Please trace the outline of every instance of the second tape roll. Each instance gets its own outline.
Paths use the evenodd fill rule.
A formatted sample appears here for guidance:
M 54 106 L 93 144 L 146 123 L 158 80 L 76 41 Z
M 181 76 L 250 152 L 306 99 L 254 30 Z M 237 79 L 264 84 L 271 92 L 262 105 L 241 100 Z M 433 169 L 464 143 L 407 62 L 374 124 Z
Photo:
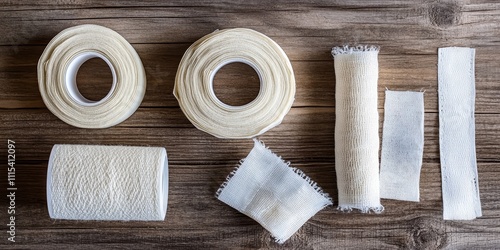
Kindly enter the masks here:
M 216 31 L 203 37 L 190 46 L 185 53 L 181 61 L 177 72 L 174 93 L 182 110 L 189 120 L 199 129 L 220 138 L 251 138 L 261 134 L 280 124 L 292 106 L 295 94 L 295 79 L 291 64 L 285 53 L 277 43 L 263 34 L 250 29 L 237 28 Z M 221 67 L 234 62 L 240 62 L 249 65 L 256 71 L 260 79 L 260 91 L 257 97 L 248 104 L 240 106 L 231 106 L 222 102 L 215 96 L 213 88 L 213 80 L 215 75 Z

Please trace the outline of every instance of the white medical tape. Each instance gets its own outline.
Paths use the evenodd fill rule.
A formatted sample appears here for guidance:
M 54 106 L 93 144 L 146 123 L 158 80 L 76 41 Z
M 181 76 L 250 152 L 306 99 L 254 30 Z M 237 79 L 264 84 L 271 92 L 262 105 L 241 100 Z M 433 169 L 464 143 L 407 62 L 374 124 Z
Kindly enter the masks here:
M 139 106 L 144 96 L 146 88 L 146 76 L 141 60 L 132 46 L 121 36 L 111 29 L 96 25 L 80 25 L 63 30 L 49 42 L 38 62 L 38 75 L 39 89 L 43 100 L 49 110 L 64 122 L 77 127 L 86 128 L 106 128 L 120 123 L 132 115 Z M 112 86 L 108 94 L 99 101 L 91 101 L 84 97 L 77 88 L 76 77 L 81 64 L 92 58 L 99 58 L 105 61 L 110 68 L 113 78 Z
M 249 29 L 238 28 L 216 31 L 203 37 L 190 46 L 185 53 L 181 61 L 177 72 L 174 93 L 183 112 L 193 125 L 199 129 L 220 138 L 252 138 L 265 132 L 281 123 L 284 117 L 290 109 L 294 100 L 295 90 L 295 80 L 291 64 L 283 50 L 270 38 L 256 31 Z M 249 65 L 258 73 L 260 81 L 260 90 L 258 96 L 250 103 L 240 106 L 233 106 L 225 104 L 216 97 L 213 88 L 213 79 L 218 70 L 226 64 L 240 62 Z

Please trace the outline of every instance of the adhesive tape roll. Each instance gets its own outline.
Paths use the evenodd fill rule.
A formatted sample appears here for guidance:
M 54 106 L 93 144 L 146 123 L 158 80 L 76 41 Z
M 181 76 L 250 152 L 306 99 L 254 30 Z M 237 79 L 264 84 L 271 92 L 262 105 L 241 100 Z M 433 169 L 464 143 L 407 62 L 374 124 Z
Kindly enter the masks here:
M 220 138 L 249 138 L 259 135 L 280 124 L 290 109 L 294 100 L 295 90 L 295 80 L 291 64 L 285 53 L 278 44 L 265 35 L 250 29 L 236 28 L 216 31 L 203 37 L 190 46 L 185 53 L 181 61 L 177 72 L 174 93 L 182 110 L 189 120 L 199 129 Z M 260 90 L 258 96 L 250 103 L 240 106 L 230 106 L 220 101 L 215 95 L 213 88 L 213 79 L 218 70 L 225 65 L 235 62 L 246 63 L 256 71 L 260 79 Z
M 47 180 L 47 204 L 50 217 L 56 219 L 87 220 L 136 220 L 155 221 L 164 220 L 166 214 L 168 197 L 168 163 L 166 149 L 159 147 L 96 146 L 92 145 L 60 145 L 56 144 L 52 149 L 48 165 Z
M 63 121 L 74 126 L 84 128 L 106 128 L 122 122 L 132 115 L 139 106 L 144 96 L 146 88 L 146 81 L 145 72 L 141 60 L 132 46 L 118 33 L 108 28 L 96 25 L 80 25 L 63 30 L 50 41 L 39 60 L 38 65 L 38 75 L 39 89 L 43 100 L 49 110 Z M 87 100 L 79 91 L 76 82 L 76 76 L 81 64 L 92 58 L 100 58 L 106 62 L 110 68 L 113 78 L 111 90 L 104 98 L 98 101 Z

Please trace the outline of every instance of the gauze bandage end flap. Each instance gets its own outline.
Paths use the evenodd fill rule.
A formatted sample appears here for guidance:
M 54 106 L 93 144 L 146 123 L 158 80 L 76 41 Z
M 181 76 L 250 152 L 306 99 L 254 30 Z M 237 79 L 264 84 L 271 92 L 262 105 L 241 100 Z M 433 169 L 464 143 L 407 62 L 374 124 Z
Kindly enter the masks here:
M 345 211 L 353 209 L 358 209 L 363 212 L 373 211 L 377 213 L 383 210 L 380 200 L 379 173 L 379 160 L 378 156 L 379 146 L 379 125 L 377 105 L 378 57 L 378 47 L 366 46 L 349 47 L 345 46 L 332 48 L 336 78 L 336 112 L 335 135 L 335 165 L 339 197 L 339 209 Z
M 256 140 L 254 147 L 246 158 L 242 160 L 241 165 L 228 176 L 226 181 L 217 192 L 216 197 L 223 202 L 255 220 L 271 233 L 278 243 L 283 243 L 293 235 L 303 224 L 324 207 L 332 204 L 328 194 L 322 192 L 321 188 L 301 171 L 290 167 L 283 160 L 268 149 L 260 142 Z
M 392 91 L 386 90 L 385 95 L 384 119 L 381 158 L 380 177 L 381 197 L 391 199 L 413 201 L 419 202 L 419 188 L 420 172 L 422 163 L 424 140 L 424 92 L 400 91 Z
M 474 118 L 475 96 L 475 85 L 474 64 L 475 50 L 471 48 L 464 48 L 450 47 L 448 48 L 439 48 L 438 54 L 438 84 L 439 106 L 439 134 L 443 203 L 443 216 L 445 220 L 470 220 L 482 216 L 479 192 L 475 142 L 475 123 Z

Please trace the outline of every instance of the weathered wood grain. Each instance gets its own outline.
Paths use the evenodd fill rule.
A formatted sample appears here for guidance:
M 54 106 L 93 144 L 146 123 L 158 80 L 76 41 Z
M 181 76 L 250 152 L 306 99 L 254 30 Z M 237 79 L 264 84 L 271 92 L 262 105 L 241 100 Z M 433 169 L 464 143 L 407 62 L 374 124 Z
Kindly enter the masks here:
M 0 120 L 5 127 L 0 133 L 2 137 L 10 137 L 24 145 L 19 157 L 25 157 L 32 160 L 46 160 L 54 143 L 63 143 L 67 142 L 83 144 L 114 144 L 163 146 L 176 156 L 171 161 L 178 159 L 184 161 L 215 161 L 220 158 L 229 157 L 239 151 L 237 157 L 242 158 L 248 151 L 241 152 L 241 148 L 249 149 L 253 144 L 248 140 L 220 140 L 196 129 L 184 116 L 180 108 L 141 108 L 125 122 L 111 128 L 94 130 L 75 128 L 61 121 L 47 110 L 43 109 L 25 109 L 21 112 L 14 110 L 0 110 Z M 298 161 L 315 157 L 332 160 L 334 149 L 334 108 L 314 107 L 312 108 L 293 108 L 285 118 L 281 125 L 272 129 L 260 137 L 277 152 L 293 150 L 290 156 L 284 155 L 289 160 Z M 476 114 L 476 130 L 477 156 L 479 160 L 486 162 L 500 162 L 500 149 L 497 145 L 500 140 L 499 114 Z M 431 162 L 438 162 L 439 156 L 438 133 L 438 115 L 434 113 L 425 113 L 425 137 L 424 160 Z M 380 119 L 380 134 L 382 126 L 382 119 Z M 383 118 L 383 112 L 378 115 Z M 39 143 L 30 143 L 34 141 Z
M 492 0 L 426 1 L 318 1 L 181 1 L 113 1 L 63 0 L 17 1 L 7 0 L 0 4 L 0 139 L 16 140 L 18 200 L 17 214 L 18 236 L 16 244 L 9 244 L 6 239 L 0 240 L 0 248 L 23 249 L 27 248 L 46 249 L 62 248 L 85 249 L 93 248 L 140 249 L 148 248 L 229 249 L 264 248 L 289 249 L 392 249 L 396 248 L 413 249 L 494 249 L 500 246 L 500 42 L 500 3 Z M 268 232 L 255 222 L 214 198 L 214 193 L 237 163 L 252 147 L 251 140 L 220 140 L 198 130 L 186 119 L 172 93 L 177 66 L 184 52 L 195 40 L 215 30 L 234 27 L 251 28 L 264 33 L 280 44 L 291 60 L 297 82 L 297 93 L 293 108 L 280 125 L 260 137 L 270 148 L 314 179 L 337 201 L 337 191 L 334 168 L 335 78 L 330 47 L 345 44 L 375 44 L 381 47 L 379 59 L 379 114 L 383 118 L 384 90 L 425 90 L 425 137 L 424 160 L 421 177 L 421 199 L 419 203 L 388 200 L 382 200 L 386 210 L 382 215 L 344 214 L 330 207 L 320 212 L 304 225 L 291 239 L 281 246 L 273 242 Z M 167 219 L 163 222 L 98 222 L 51 220 L 47 213 L 45 193 L 47 162 L 51 148 L 55 143 L 66 143 L 159 146 L 168 148 L 170 184 Z M 132 43 L 143 61 L 148 81 L 146 95 L 140 108 L 126 121 L 112 128 L 94 130 L 74 128 L 62 122 L 47 110 L 39 94 L 36 71 L 38 59 L 49 40 L 64 28 L 87 23 L 100 24 L 116 30 Z M 467 46 L 476 47 L 476 137 L 480 193 L 484 217 L 471 221 L 443 221 L 439 156 L 437 98 L 437 48 L 443 46 Z M 216 76 L 215 89 L 220 99 L 236 105 L 250 101 L 259 90 L 255 72 L 244 66 L 228 65 Z M 110 72 L 98 59 L 85 64 L 78 75 L 79 87 L 85 96 L 95 99 L 102 97 L 109 90 Z M 0 158 L 5 159 L 6 143 L 0 145 Z M 7 222 L 6 212 L 0 212 L 0 222 Z M 1 182 L 5 188 L 6 175 L 0 175 Z M 7 204 L 3 197 L 1 207 Z
M 26 188 L 20 194 L 21 210 L 30 212 L 21 212 L 19 223 L 24 225 L 20 232 L 20 241 L 29 241 L 33 244 L 53 244 L 61 247 L 71 242 L 80 242 L 82 246 L 93 243 L 99 246 L 112 246 L 107 244 L 115 244 L 122 247 L 134 247 L 134 243 L 147 244 L 153 246 L 189 247 L 196 248 L 200 246 L 216 248 L 228 244 L 237 244 L 236 247 L 276 247 L 270 240 L 270 235 L 255 222 L 213 198 L 214 192 L 235 164 L 207 165 L 170 165 L 169 208 L 165 222 L 97 222 L 50 220 L 47 215 L 45 200 L 45 192 L 46 162 L 31 164 L 24 164 L 19 167 L 19 184 Z M 453 222 L 441 220 L 441 203 L 439 169 L 439 164 L 432 163 L 422 166 L 422 182 L 421 203 L 383 200 L 387 211 L 381 215 L 344 214 L 331 207 L 321 212 L 311 220 L 293 237 L 283 246 L 299 249 L 317 247 L 323 248 L 338 247 L 353 247 L 353 243 L 362 238 L 362 242 L 358 242 L 356 246 L 369 246 L 373 248 L 402 247 L 409 248 L 427 246 L 433 248 L 440 246 L 466 247 L 481 246 L 481 239 L 488 239 L 490 244 L 499 244 L 500 240 L 496 235 L 500 232 L 500 228 L 496 226 L 500 211 L 494 209 L 499 203 L 500 195 L 497 191 L 497 180 L 496 175 L 500 174 L 496 164 L 486 163 L 479 164 L 481 196 L 485 213 L 483 218 L 470 222 Z M 295 165 L 320 182 L 329 184 L 324 186 L 325 190 L 332 194 L 337 193 L 331 164 L 325 163 L 315 164 L 308 163 Z M 478 231 L 482 233 L 480 239 L 475 238 Z M 180 233 L 178 229 L 183 227 L 184 233 Z
M 0 54 L 4 56 L 0 60 L 0 108 L 45 108 L 38 90 L 37 75 L 36 70 L 38 59 L 43 51 L 44 46 L 22 46 L 16 54 L 8 47 L 0 47 Z M 437 46 L 433 55 L 380 55 L 379 108 L 383 108 L 384 92 L 385 88 L 396 90 L 426 90 L 425 107 L 427 112 L 437 112 Z M 142 44 L 134 45 L 142 59 L 148 79 L 146 95 L 142 103 L 142 107 L 157 107 L 161 106 L 178 107 L 177 102 L 172 94 L 177 67 L 184 51 L 190 44 L 163 45 Z M 329 42 L 322 50 L 326 53 L 315 61 L 308 60 L 291 59 L 297 83 L 297 92 L 294 106 L 321 106 L 334 107 L 334 100 L 335 78 L 332 59 L 329 51 L 334 44 Z M 495 83 L 495 79 L 500 79 L 500 61 L 493 59 L 496 52 L 494 48 L 478 48 L 476 63 L 476 113 L 497 113 L 500 108 L 500 87 Z M 109 84 L 106 79 L 89 77 L 95 72 L 104 75 L 110 69 L 98 67 L 102 64 L 94 63 L 87 66 L 88 70 L 80 72 L 78 76 L 85 77 L 87 84 L 83 86 L 82 93 L 94 92 L 104 96 L 109 90 Z M 231 92 L 236 100 L 255 92 L 258 87 L 254 84 L 247 84 L 252 81 L 231 81 L 227 88 L 239 90 Z M 242 67 L 228 67 L 226 74 L 231 76 L 242 72 L 241 79 L 251 78 L 255 73 L 251 71 L 241 71 Z M 382 53 L 386 50 L 382 47 Z M 291 51 L 298 48 L 290 48 Z

